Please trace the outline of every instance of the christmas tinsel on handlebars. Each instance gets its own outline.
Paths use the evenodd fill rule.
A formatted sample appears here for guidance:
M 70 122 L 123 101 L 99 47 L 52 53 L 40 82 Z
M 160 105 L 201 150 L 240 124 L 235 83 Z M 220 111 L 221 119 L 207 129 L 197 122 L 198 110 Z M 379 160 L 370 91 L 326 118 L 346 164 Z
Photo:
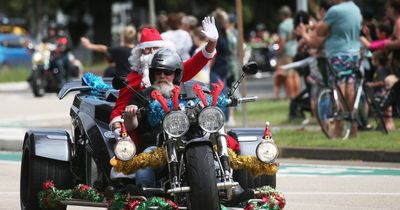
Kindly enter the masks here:
M 158 126 L 162 121 L 165 115 L 167 114 L 162 107 L 160 103 L 156 100 L 154 100 L 149 106 L 147 111 L 149 124 L 153 127 Z M 224 110 L 229 104 L 230 99 L 226 96 L 222 95 L 218 97 L 217 103 L 217 107 L 218 107 Z M 208 95 L 207 94 L 206 100 L 207 98 L 207 103 L 210 104 L 212 103 L 212 96 Z M 171 99 L 167 100 L 168 107 L 172 110 L 173 106 Z M 180 100 L 179 103 L 184 105 L 186 107 L 189 100 Z M 199 97 L 192 100 L 196 106 L 200 101 Z

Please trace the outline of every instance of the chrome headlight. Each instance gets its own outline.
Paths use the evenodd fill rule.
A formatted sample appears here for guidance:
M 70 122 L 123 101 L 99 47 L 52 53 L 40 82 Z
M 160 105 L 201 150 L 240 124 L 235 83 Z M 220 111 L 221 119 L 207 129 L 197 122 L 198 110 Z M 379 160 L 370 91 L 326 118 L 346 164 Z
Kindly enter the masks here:
M 189 129 L 190 124 L 188 118 L 186 114 L 180 111 L 172 111 L 166 115 L 163 121 L 163 128 L 168 135 L 172 137 L 180 137 L 184 135 Z
M 125 139 L 118 140 L 115 146 L 114 151 L 115 154 L 117 158 L 123 161 L 126 161 L 131 159 L 136 153 L 136 147 L 133 141 L 129 138 L 123 138 Z
M 207 132 L 212 133 L 219 131 L 223 126 L 224 124 L 224 114 L 221 109 L 217 108 L 219 107 L 210 106 L 203 109 L 200 113 L 198 119 L 199 124 L 201 128 Z
M 41 53 L 34 53 L 32 57 L 32 62 L 35 64 L 43 64 L 44 62 L 44 58 Z
M 279 153 L 278 149 L 276 145 L 273 141 L 263 141 L 257 146 L 256 151 L 257 158 L 261 161 L 265 163 L 272 163 L 277 157 Z

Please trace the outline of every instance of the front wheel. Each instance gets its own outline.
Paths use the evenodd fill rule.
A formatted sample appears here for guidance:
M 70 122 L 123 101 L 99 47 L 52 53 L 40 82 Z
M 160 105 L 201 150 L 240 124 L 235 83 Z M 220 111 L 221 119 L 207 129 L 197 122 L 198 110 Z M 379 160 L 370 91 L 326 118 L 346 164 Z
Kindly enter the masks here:
M 20 185 L 20 204 L 22 210 L 39 210 L 38 194 L 42 189 L 42 185 L 45 181 L 49 180 L 53 180 L 56 187 L 60 189 L 72 188 L 73 184 L 72 175 L 69 169 L 69 163 L 67 162 L 54 160 L 35 156 L 33 153 L 32 146 L 28 136 L 24 142 L 22 160 L 21 164 Z
M 186 150 L 186 161 L 188 178 L 188 182 L 190 187 L 189 200 L 189 209 L 194 210 L 215 210 L 220 209 L 219 201 L 219 197 L 216 180 L 216 176 L 212 149 L 207 145 L 195 145 L 189 146 Z
M 350 120 L 350 113 L 347 113 L 345 117 L 345 113 L 341 111 L 339 99 L 335 100 L 333 91 L 329 88 L 325 88 L 320 91 L 318 95 L 316 107 L 316 117 L 323 133 L 324 133 L 327 138 L 338 138 L 345 139 L 349 138 L 351 125 Z
M 41 70 L 37 69 L 37 70 L 32 71 L 31 82 L 32 90 L 35 97 L 40 97 L 44 96 L 45 92 L 46 81 L 43 74 L 44 72 Z

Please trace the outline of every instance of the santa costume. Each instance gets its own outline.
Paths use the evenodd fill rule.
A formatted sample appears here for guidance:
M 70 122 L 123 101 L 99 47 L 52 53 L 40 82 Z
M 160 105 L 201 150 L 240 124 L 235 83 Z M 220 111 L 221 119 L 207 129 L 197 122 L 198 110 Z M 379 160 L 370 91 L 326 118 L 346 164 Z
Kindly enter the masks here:
M 141 33 L 140 44 L 133 48 L 131 57 L 129 58 L 132 65 L 132 71 L 127 76 L 128 86 L 138 91 L 140 91 L 149 86 L 150 86 L 148 75 L 148 67 L 145 62 L 140 59 L 144 57 L 142 54 L 142 49 L 146 48 L 157 47 L 167 47 L 161 37 L 159 33 L 156 29 L 152 28 L 144 28 Z M 213 58 L 216 53 L 215 49 L 212 53 L 207 52 L 205 48 L 204 48 L 192 57 L 186 61 L 183 62 L 183 76 L 181 81 L 183 82 L 187 81 L 191 79 L 207 64 L 209 60 Z M 110 127 L 115 122 L 122 122 L 121 115 L 128 103 L 131 99 L 133 97 L 134 93 L 126 87 L 119 90 L 119 96 L 116 102 L 113 110 L 110 117 Z

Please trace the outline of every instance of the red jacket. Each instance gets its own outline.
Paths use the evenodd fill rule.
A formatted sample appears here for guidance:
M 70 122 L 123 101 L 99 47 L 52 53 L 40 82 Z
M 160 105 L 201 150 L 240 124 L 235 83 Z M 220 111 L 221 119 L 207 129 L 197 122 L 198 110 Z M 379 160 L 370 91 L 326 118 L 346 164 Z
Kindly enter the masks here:
M 197 53 L 192 57 L 183 63 L 183 76 L 181 81 L 184 82 L 189 80 L 193 78 L 208 62 L 216 53 L 207 54 L 204 49 Z M 120 121 L 122 113 L 132 97 L 133 97 L 134 93 L 130 91 L 127 87 L 120 89 L 118 97 L 113 110 L 110 117 L 110 128 L 113 122 Z M 127 78 L 129 86 L 133 88 L 139 92 L 145 88 L 142 84 L 142 75 L 135 71 L 128 74 Z M 229 147 L 235 151 L 239 151 L 240 149 L 238 142 L 234 140 L 231 136 L 227 135 L 227 142 Z M 133 131 L 128 134 L 138 147 L 140 150 L 140 141 L 137 134 Z
M 215 53 L 207 53 L 204 48 L 203 50 L 197 53 L 192 57 L 183 63 L 183 76 L 181 82 L 185 82 L 193 78 L 208 62 L 213 57 Z M 135 94 L 126 87 L 119 90 L 119 95 L 116 102 L 113 110 L 110 117 L 110 125 L 115 122 L 121 120 L 121 115 L 127 105 L 133 96 Z M 142 84 L 142 79 L 143 79 L 142 75 L 135 71 L 130 72 L 127 77 L 129 86 L 138 91 L 142 91 L 145 87 Z

